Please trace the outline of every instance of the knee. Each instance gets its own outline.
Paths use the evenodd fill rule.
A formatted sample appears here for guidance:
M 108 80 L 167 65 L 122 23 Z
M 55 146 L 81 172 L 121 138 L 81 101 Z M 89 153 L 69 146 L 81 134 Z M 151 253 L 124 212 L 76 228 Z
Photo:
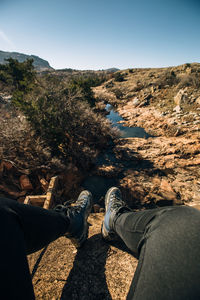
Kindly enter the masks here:
M 13 201 L 14 203 L 17 201 L 8 198 L 4 198 L 0 197 L 0 213 L 4 211 L 8 211 L 8 209 L 12 207 Z

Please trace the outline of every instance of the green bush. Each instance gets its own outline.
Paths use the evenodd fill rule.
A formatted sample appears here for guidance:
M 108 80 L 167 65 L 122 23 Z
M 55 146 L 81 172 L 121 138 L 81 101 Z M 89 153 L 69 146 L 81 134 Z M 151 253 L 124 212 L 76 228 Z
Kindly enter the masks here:
M 100 116 L 93 112 L 89 105 L 85 102 L 79 100 L 79 95 L 68 96 L 64 93 L 52 93 L 50 94 L 45 94 L 37 99 L 31 100 L 27 99 L 21 102 L 20 108 L 24 113 L 38 137 L 40 137 L 50 149 L 53 156 L 60 157 L 65 160 L 69 160 L 70 156 L 73 161 L 83 167 L 87 162 L 92 161 L 96 154 L 98 149 L 105 146 L 113 134 L 108 121 Z
M 124 81 L 124 75 L 122 73 L 118 72 L 114 74 L 114 78 L 116 82 L 120 82 Z
M 95 158 L 100 148 L 105 147 L 110 139 L 114 136 L 114 132 L 110 125 L 109 121 L 100 115 L 96 114 L 90 107 L 94 105 L 93 94 L 91 86 L 97 84 L 98 80 L 102 80 L 102 78 L 88 76 L 84 77 L 84 75 L 73 77 L 65 83 L 65 77 L 60 85 L 58 85 L 57 75 L 53 75 L 37 76 L 32 67 L 32 61 L 20 63 L 15 60 L 10 60 L 3 71 L 12 83 L 13 87 L 12 103 L 14 107 L 21 111 L 25 116 L 35 137 L 43 142 L 49 150 L 52 157 L 56 157 L 65 162 L 72 161 L 85 168 Z M 50 76 L 51 80 L 47 80 Z
M 113 92 L 118 99 L 121 99 L 123 96 L 123 94 L 121 90 L 116 88 L 113 90 Z

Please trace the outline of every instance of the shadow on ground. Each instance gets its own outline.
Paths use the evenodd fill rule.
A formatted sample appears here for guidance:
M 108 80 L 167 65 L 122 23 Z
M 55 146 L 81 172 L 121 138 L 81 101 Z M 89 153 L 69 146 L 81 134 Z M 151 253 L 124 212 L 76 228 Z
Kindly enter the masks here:
M 65 285 L 62 292 L 61 299 L 71 299 L 76 300 L 80 299 L 84 300 L 93 299 L 97 299 L 101 300 L 103 299 L 108 300 L 112 299 L 107 286 L 105 274 L 105 267 L 106 259 L 109 254 L 109 245 L 104 242 L 101 237 L 101 234 L 96 234 L 89 239 L 82 249 L 78 250 L 77 254 L 74 261 L 73 266 L 68 277 Z

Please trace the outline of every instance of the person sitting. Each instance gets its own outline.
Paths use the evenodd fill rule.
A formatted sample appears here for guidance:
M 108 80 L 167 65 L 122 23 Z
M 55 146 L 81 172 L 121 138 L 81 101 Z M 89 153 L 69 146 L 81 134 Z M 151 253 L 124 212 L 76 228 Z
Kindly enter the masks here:
M 200 225 L 200 212 L 194 208 L 183 206 L 165 207 L 133 212 L 123 200 L 120 190 L 116 187 L 112 187 L 107 192 L 105 198 L 105 215 L 101 230 L 103 239 L 108 243 L 117 239 L 122 240 L 138 260 L 138 265 L 131 284 L 127 299 L 142 300 L 167 300 L 200 299 L 200 237 L 199 233 Z M 51 210 L 46 210 L 42 208 L 23 204 L 4 198 L 0 198 L 0 208 L 1 242 L 0 252 L 1 262 L 0 282 L 2 299 L 35 299 L 26 255 L 41 249 L 62 235 L 70 239 L 77 248 L 81 248 L 87 239 L 88 235 L 88 225 L 87 220 L 92 208 L 92 194 L 86 190 L 81 192 L 74 206 L 60 205 Z

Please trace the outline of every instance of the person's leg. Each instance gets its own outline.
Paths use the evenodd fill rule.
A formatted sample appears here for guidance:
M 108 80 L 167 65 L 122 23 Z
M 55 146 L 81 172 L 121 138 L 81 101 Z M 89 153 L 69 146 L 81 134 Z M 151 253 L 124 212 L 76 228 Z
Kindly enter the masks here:
M 0 279 L 1 293 L 5 296 L 1 299 L 34 299 L 34 295 L 27 261 L 26 255 L 36 251 L 47 245 L 54 240 L 63 235 L 65 235 L 71 239 L 72 239 L 76 246 L 81 246 L 87 237 L 88 227 L 87 218 L 91 209 L 92 201 L 91 193 L 85 191 L 80 194 L 75 206 L 70 208 L 66 206 L 59 205 L 55 210 L 46 210 L 42 208 L 21 204 L 9 199 L 0 198 L 0 225 L 1 239 L 0 256 L 2 261 L 1 266 Z
M 115 188 L 111 188 L 106 195 L 106 213 L 102 227 L 102 236 L 107 239 L 112 238 L 113 232 L 121 238 L 127 246 L 139 260 L 138 264 L 130 289 L 127 299 L 140 299 L 144 300 L 149 299 L 162 299 L 166 300 L 171 299 L 200 299 L 200 239 L 199 235 L 200 223 L 200 212 L 194 209 L 187 207 L 166 207 L 138 212 L 128 212 L 124 202 L 120 199 L 121 195 L 119 190 Z
M 19 223 L 16 216 L 11 213 L 0 204 L 0 235 L 1 239 L 0 254 L 0 283 L 1 299 L 12 300 L 12 299 L 19 300 L 30 299 L 30 300 L 34 299 L 34 294 L 27 260 L 26 255 L 26 247 L 25 243 L 24 236 Z
M 42 248 L 54 240 L 66 233 L 69 225 L 69 219 L 63 215 L 53 210 L 46 210 L 42 208 L 29 205 L 21 204 L 16 201 L 9 199 L 0 198 L 0 210 L 7 213 L 11 219 L 15 220 L 22 232 L 24 237 L 26 253 L 29 254 L 38 250 Z M 3 225 L 0 230 L 8 230 Z M 13 224 L 9 225 L 12 229 Z
M 130 289 L 127 299 L 141 300 L 153 300 L 157 299 L 162 300 L 185 300 L 200 299 L 200 237 L 199 233 L 200 227 L 200 212 L 193 208 L 184 206 L 180 207 L 163 208 L 157 213 L 152 221 L 146 226 L 143 237 L 138 244 L 139 258 L 138 264 Z M 116 222 L 117 227 L 120 226 L 120 217 Z M 125 234 L 122 238 L 126 241 Z

